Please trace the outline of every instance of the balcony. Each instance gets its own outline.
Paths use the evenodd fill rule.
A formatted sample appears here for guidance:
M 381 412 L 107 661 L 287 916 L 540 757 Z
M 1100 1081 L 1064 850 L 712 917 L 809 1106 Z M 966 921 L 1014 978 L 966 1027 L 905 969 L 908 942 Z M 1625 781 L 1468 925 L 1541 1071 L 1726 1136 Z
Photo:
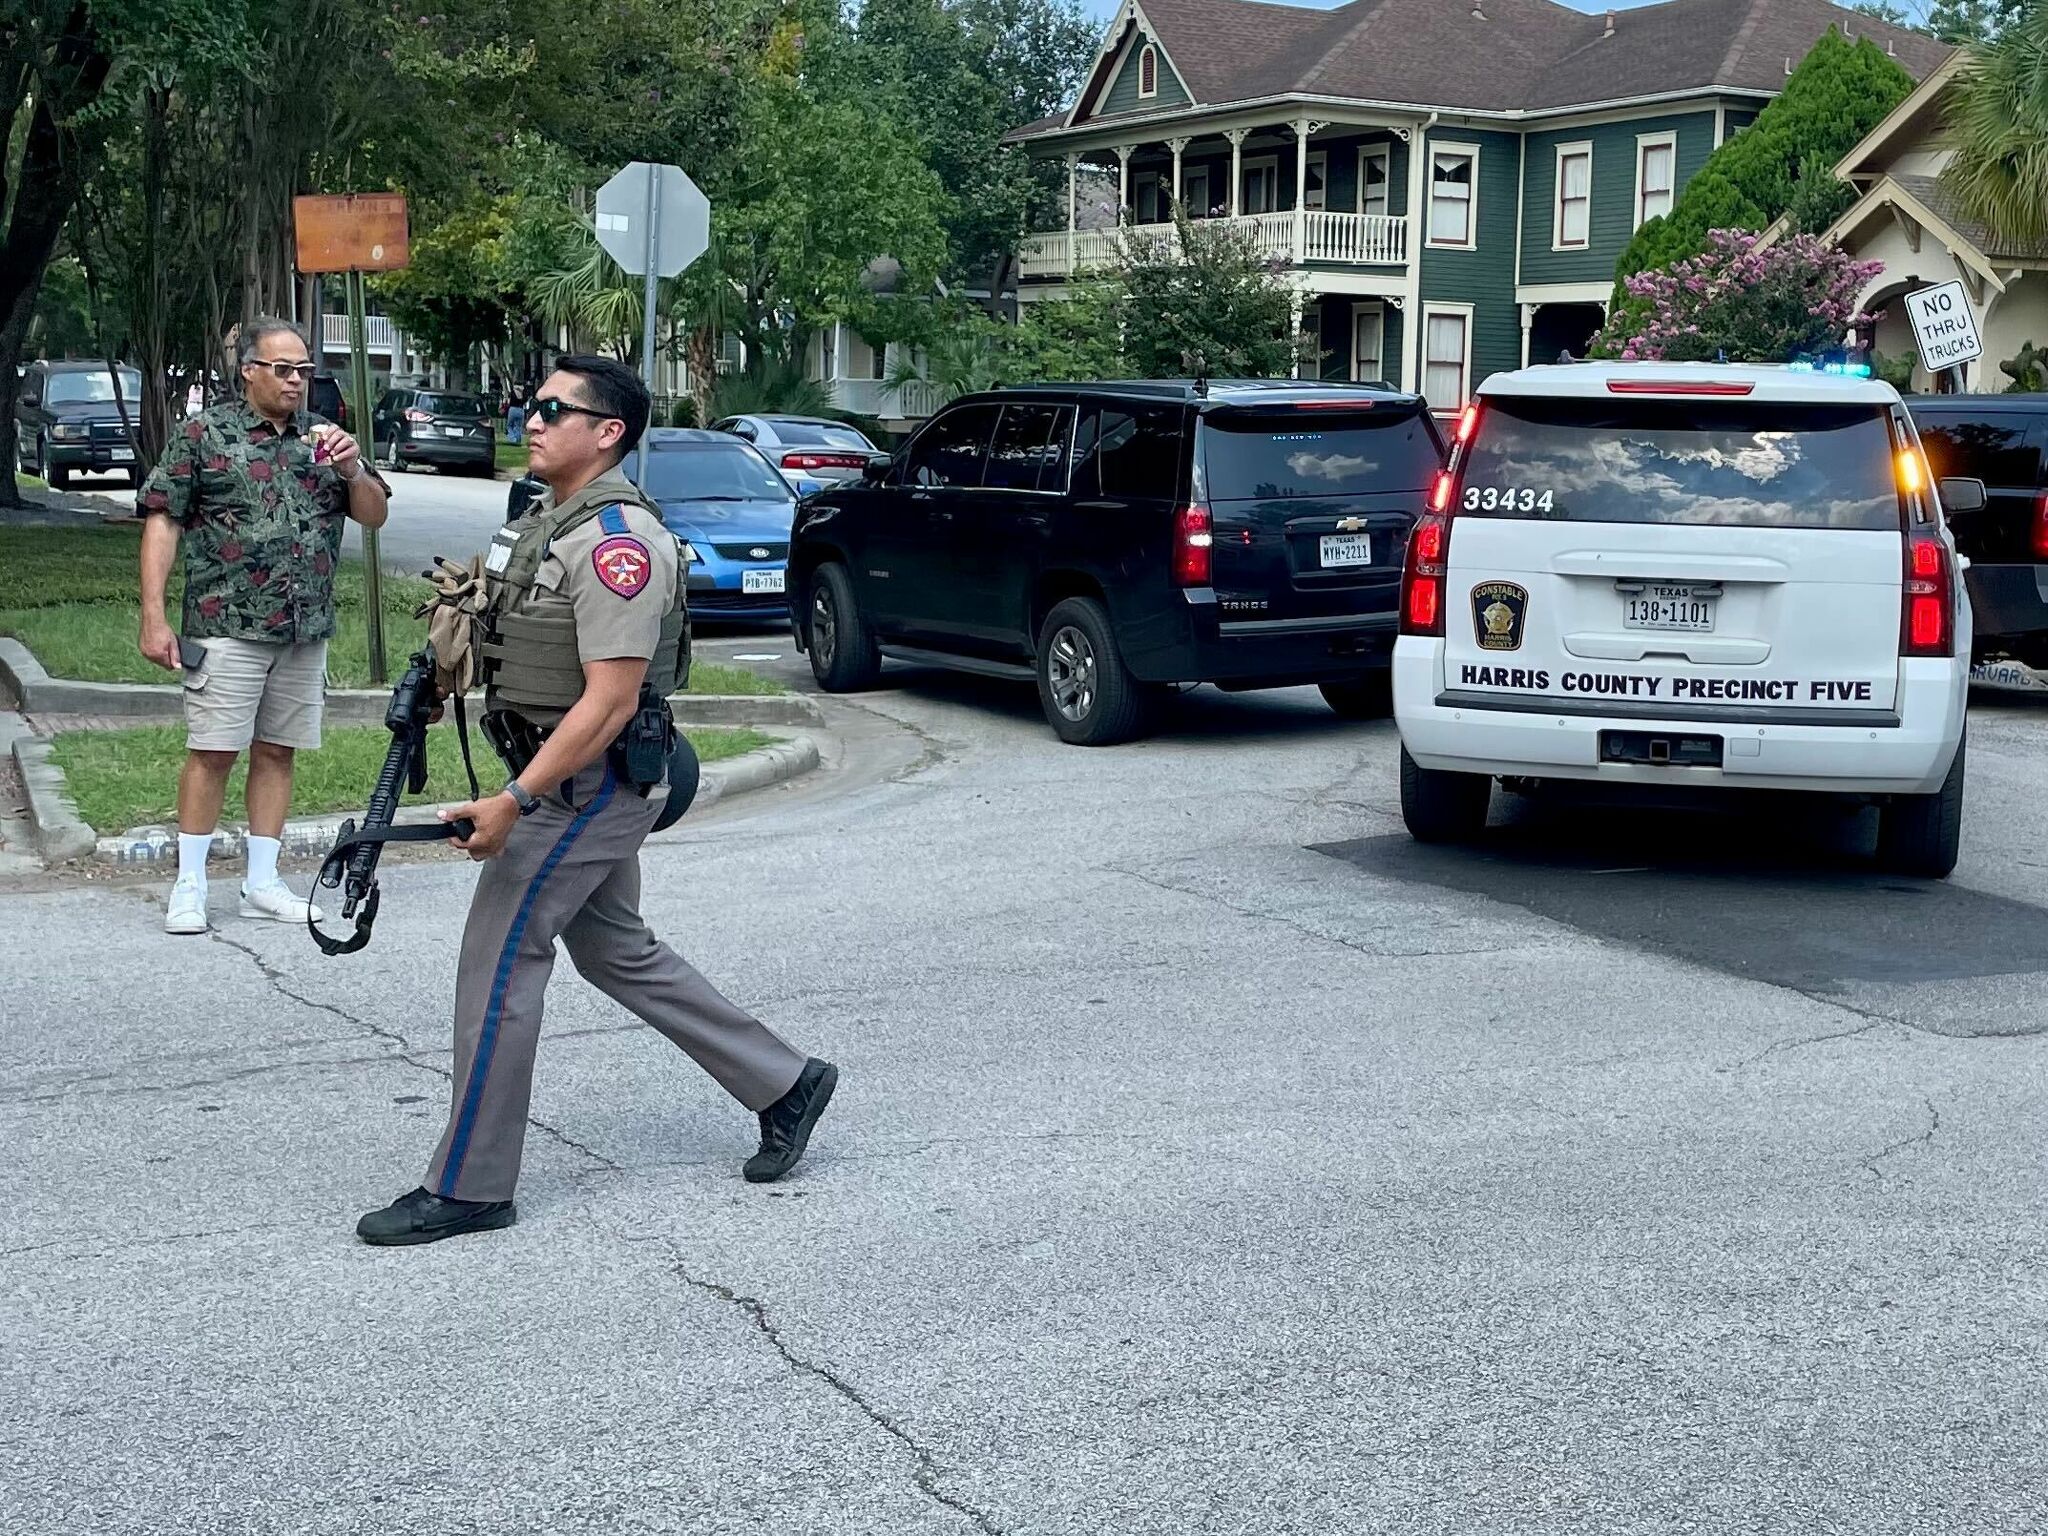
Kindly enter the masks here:
M 398 332 L 390 318 L 379 315 L 368 315 L 365 320 L 366 347 L 369 352 L 395 359 L 398 343 Z M 341 314 L 323 314 L 322 319 L 322 346 L 324 350 L 346 353 L 351 345 L 349 318 Z
M 1296 250 L 1296 214 L 1290 211 L 1235 216 L 1202 222 L 1226 224 L 1248 232 L 1259 255 L 1300 265 L 1376 266 L 1405 264 L 1408 253 L 1406 217 L 1311 210 L 1302 215 L 1302 249 Z M 1024 278 L 1064 277 L 1070 273 L 1100 270 L 1113 260 L 1121 230 L 1109 229 L 1038 234 L 1026 237 L 1019 250 L 1019 273 Z M 1176 243 L 1176 227 L 1169 223 L 1132 225 L 1131 233 Z
M 937 390 L 921 382 L 909 382 L 897 387 L 884 380 L 836 379 L 827 384 L 833 404 L 839 409 L 874 418 L 897 420 L 920 420 L 936 412 L 943 403 Z

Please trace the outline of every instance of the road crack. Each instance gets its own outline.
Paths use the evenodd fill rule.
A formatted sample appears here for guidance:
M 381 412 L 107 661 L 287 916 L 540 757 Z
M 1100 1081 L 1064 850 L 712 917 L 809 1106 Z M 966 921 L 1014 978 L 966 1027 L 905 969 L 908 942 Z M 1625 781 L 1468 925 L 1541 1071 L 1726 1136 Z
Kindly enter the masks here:
M 1926 1129 L 1918 1134 L 1900 1139 L 1874 1153 L 1864 1156 L 1860 1161 L 1867 1171 L 1883 1182 L 1889 1178 L 1877 1165 L 1884 1160 L 1913 1147 L 1930 1144 L 1941 1127 L 1941 1117 L 1938 1109 L 1930 1097 L 1922 1101 L 1930 1121 Z
M 931 1451 L 888 1414 L 871 1403 L 862 1392 L 828 1366 L 800 1354 L 790 1345 L 761 1299 L 741 1293 L 719 1282 L 700 1278 L 690 1273 L 678 1259 L 673 1270 L 687 1285 L 743 1312 L 758 1332 L 794 1372 L 817 1379 L 905 1448 L 914 1459 L 913 1477 L 920 1494 L 959 1515 L 985 1536 L 1003 1536 L 1003 1530 L 986 1511 L 945 1490 L 940 1481 L 945 1472 Z

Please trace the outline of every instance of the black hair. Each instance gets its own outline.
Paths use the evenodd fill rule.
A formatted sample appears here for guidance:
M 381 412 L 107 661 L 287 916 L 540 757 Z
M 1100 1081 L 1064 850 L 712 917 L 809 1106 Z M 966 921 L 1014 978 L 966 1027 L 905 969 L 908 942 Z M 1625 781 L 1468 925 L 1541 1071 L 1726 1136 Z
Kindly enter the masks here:
M 633 370 L 613 358 L 589 354 L 573 354 L 557 359 L 553 370 L 577 377 L 583 385 L 589 407 L 621 421 L 624 427 L 614 463 L 620 462 L 636 447 L 647 426 L 651 412 L 651 397 L 644 383 Z

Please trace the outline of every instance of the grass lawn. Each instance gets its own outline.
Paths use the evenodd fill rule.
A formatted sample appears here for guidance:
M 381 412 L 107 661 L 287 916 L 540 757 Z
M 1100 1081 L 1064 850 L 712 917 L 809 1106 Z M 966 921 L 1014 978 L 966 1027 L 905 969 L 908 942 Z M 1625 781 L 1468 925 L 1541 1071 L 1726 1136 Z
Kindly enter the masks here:
M 528 447 L 525 443 L 513 444 L 506 442 L 500 437 L 496 445 L 496 469 L 523 473 L 527 470 L 529 463 Z
M 168 823 L 174 818 L 177 774 L 185 756 L 185 729 L 182 724 L 58 734 L 51 744 L 83 819 L 100 833 L 143 825 Z M 297 755 L 292 812 L 296 816 L 351 809 L 360 814 L 390 746 L 391 736 L 382 726 L 341 726 L 325 730 L 322 749 Z M 407 797 L 408 805 L 468 799 L 456 733 L 450 723 L 429 732 L 429 780 L 422 797 Z M 749 728 L 688 731 L 702 762 L 713 762 L 755 749 L 772 739 Z M 489 746 L 472 735 L 479 781 L 487 794 L 502 787 L 505 775 Z M 246 772 L 238 765 L 229 784 L 228 815 L 239 817 Z
M 138 649 L 138 528 L 128 527 L 53 529 L 0 527 L 0 633 L 20 639 L 53 676 L 87 681 L 167 683 L 176 677 L 143 658 Z M 370 686 L 361 564 L 348 560 L 336 574 L 337 632 L 329 652 L 329 686 L 350 688 Z M 431 589 L 420 578 L 385 576 L 382 593 L 387 670 L 395 680 L 411 650 L 425 638 L 425 625 L 411 614 Z M 783 693 L 782 685 L 739 668 L 708 663 L 692 668 L 691 693 Z M 175 627 L 182 590 L 182 573 L 174 563 L 166 604 Z

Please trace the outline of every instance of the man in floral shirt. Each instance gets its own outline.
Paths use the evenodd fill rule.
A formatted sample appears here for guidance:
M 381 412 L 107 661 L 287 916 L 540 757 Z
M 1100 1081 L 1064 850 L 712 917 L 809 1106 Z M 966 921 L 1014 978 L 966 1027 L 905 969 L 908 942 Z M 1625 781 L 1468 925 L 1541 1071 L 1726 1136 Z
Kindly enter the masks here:
M 141 556 L 141 650 L 152 662 L 184 673 L 189 750 L 179 781 L 179 874 L 167 907 L 166 931 L 190 935 L 207 931 L 206 857 L 223 805 L 228 777 L 243 749 L 247 750 L 248 871 L 239 901 L 242 916 L 303 923 L 309 908 L 277 875 L 280 839 L 291 796 L 294 751 L 320 746 L 327 645 L 335 626 L 333 586 L 345 517 L 376 529 L 388 518 L 386 488 L 361 462 L 356 442 L 339 429 L 302 411 L 313 368 L 304 336 L 284 321 L 260 320 L 243 327 L 236 345 L 245 398 L 204 411 L 176 432 L 137 500 L 146 517 Z M 165 597 L 171 563 L 182 536 L 185 548 L 183 621 L 175 633 L 166 618 Z

